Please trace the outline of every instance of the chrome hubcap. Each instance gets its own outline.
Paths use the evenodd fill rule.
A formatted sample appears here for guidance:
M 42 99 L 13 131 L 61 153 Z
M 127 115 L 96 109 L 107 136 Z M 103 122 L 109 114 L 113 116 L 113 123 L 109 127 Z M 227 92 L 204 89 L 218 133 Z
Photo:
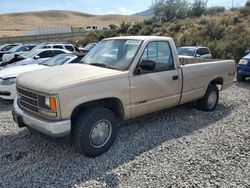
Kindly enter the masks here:
M 107 143 L 111 136 L 112 131 L 112 127 L 110 122 L 109 121 L 104 119 L 97 122 L 93 127 L 90 133 L 90 141 L 91 145 L 95 148 L 100 148 L 104 146 Z
M 209 108 L 213 108 L 215 106 L 217 99 L 217 95 L 215 91 L 211 92 L 208 98 L 208 106 Z

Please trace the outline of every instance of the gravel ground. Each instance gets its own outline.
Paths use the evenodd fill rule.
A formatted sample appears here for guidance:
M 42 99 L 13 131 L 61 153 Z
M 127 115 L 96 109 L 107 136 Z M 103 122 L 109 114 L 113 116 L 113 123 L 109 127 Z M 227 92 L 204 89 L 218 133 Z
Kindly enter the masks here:
M 188 105 L 178 107 L 128 122 L 119 130 L 118 138 L 112 148 L 105 154 L 94 159 L 85 157 L 75 152 L 68 145 L 58 145 L 32 135 L 25 129 L 19 129 L 13 122 L 11 116 L 12 103 L 0 100 L 0 187 L 250 187 L 250 81 L 246 83 L 237 83 L 229 89 L 221 93 L 221 99 L 216 111 L 208 113 L 199 111 Z

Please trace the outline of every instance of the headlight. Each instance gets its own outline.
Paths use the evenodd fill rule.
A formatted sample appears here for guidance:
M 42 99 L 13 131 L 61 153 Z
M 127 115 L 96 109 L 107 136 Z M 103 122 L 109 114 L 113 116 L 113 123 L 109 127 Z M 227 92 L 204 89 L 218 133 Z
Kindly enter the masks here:
M 4 80 L 0 83 L 3 85 L 11 85 L 15 83 L 16 83 L 16 78 L 8 78 L 6 79 L 2 79 Z
M 239 64 L 243 65 L 247 65 L 248 63 L 249 62 L 245 59 L 241 59 L 239 63 Z
M 40 96 L 39 94 L 38 98 L 39 110 L 39 112 L 45 115 L 53 117 L 57 117 L 57 112 L 58 106 L 57 97 L 55 96 Z

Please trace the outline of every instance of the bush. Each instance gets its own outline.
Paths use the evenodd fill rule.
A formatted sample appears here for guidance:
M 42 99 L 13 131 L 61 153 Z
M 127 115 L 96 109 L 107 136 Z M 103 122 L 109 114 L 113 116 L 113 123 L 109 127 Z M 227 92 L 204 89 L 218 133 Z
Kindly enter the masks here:
M 245 17 L 250 15 L 250 7 L 246 7 L 248 6 L 241 8 L 240 9 L 240 13 Z
M 225 12 L 225 7 L 221 6 L 217 6 L 209 8 L 207 10 L 207 15 L 217 15 Z
M 130 24 L 123 22 L 120 26 L 112 25 L 110 26 L 110 30 L 99 32 L 92 32 L 82 39 L 74 41 L 74 44 L 83 46 L 91 42 L 97 42 L 104 38 L 122 35 L 156 35 L 172 37 L 175 41 L 177 46 L 192 45 L 201 45 L 208 46 L 213 54 L 214 58 L 222 58 L 235 59 L 237 62 L 244 54 L 245 50 L 250 49 L 250 31 L 249 24 L 245 24 L 250 20 L 249 12 L 249 7 L 235 9 L 234 11 L 228 11 L 218 16 L 206 16 L 204 15 L 199 18 L 194 17 L 190 18 L 173 20 L 170 22 L 159 22 L 159 19 L 155 17 L 141 22 Z M 223 7 L 220 11 L 224 11 Z M 246 17 L 242 17 L 246 14 Z
M 202 16 L 199 20 L 199 22 L 198 23 L 202 25 L 206 25 L 207 24 L 211 21 L 210 17 L 206 16 Z
M 190 14 L 191 16 L 200 17 L 201 15 L 206 14 L 207 10 L 207 1 L 205 0 L 195 0 L 191 6 Z
M 148 25 L 144 26 L 140 32 L 140 35 L 152 35 L 153 33 L 153 27 L 151 25 Z
M 250 0 L 247 0 L 246 5 L 245 3 L 245 7 L 250 7 Z
M 120 28 L 119 33 L 124 34 L 128 33 L 128 30 L 130 26 L 130 24 L 123 22 L 122 23 L 120 26 Z
M 138 22 L 134 24 L 128 29 L 128 34 L 133 35 L 138 35 L 143 27 L 143 23 Z

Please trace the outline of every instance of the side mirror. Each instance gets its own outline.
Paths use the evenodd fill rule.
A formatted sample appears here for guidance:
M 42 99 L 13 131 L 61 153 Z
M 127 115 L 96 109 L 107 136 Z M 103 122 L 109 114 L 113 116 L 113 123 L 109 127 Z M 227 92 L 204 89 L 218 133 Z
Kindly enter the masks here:
M 200 54 L 196 54 L 196 58 L 198 58 L 202 56 Z
M 185 59 L 186 58 L 179 58 L 180 65 L 184 65 L 183 66 L 186 64 Z
M 41 56 L 38 55 L 34 56 L 34 59 L 39 59 L 40 57 Z
M 155 62 L 152 60 L 142 60 L 140 64 L 140 68 L 143 70 L 152 70 L 150 71 L 155 70 Z
M 246 50 L 245 52 L 245 56 L 246 55 L 250 54 L 250 50 Z

